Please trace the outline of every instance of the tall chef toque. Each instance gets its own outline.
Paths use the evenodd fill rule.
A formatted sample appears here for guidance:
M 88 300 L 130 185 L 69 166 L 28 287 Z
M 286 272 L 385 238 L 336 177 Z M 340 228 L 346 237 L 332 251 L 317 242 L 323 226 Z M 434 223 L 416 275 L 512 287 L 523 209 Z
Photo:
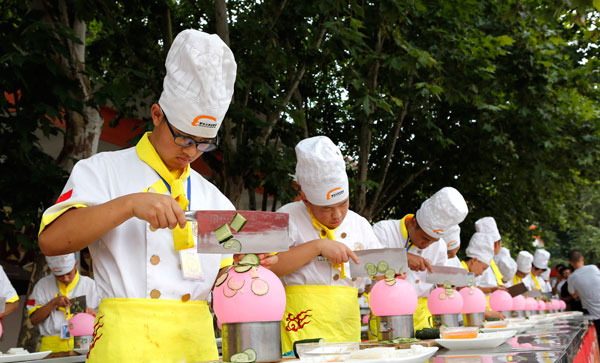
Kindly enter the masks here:
M 296 173 L 297 180 L 301 188 L 309 202 L 318 206 L 323 206 L 332 205 L 345 200 L 349 196 L 348 179 L 344 159 L 338 147 L 327 136 L 317 136 L 301 140 L 295 148 L 297 158 Z
M 548 251 L 541 249 L 537 249 L 534 254 L 533 259 L 533 265 L 537 268 L 543 270 L 548 268 L 548 262 L 550 257 L 550 253 Z
M 460 247 L 460 233 L 461 229 L 457 224 L 456 226 L 451 228 L 447 235 L 445 235 L 443 239 L 447 242 L 447 249 L 450 250 Z
M 56 276 L 61 276 L 67 274 L 71 272 L 75 266 L 76 262 L 74 254 L 70 252 L 70 254 L 55 256 L 45 256 L 46 260 L 52 272 Z
M 181 32 L 176 36 L 168 53 L 165 64 L 167 73 L 163 83 L 163 91 L 158 102 L 171 124 L 182 132 L 195 136 L 207 138 L 215 138 L 231 101 L 234 89 L 237 66 L 232 52 L 218 35 L 204 33 L 196 30 L 189 29 Z
M 494 217 L 483 217 L 475 222 L 475 226 L 476 232 L 481 232 L 490 234 L 493 238 L 495 242 L 501 240 L 501 237 L 499 232 Z
M 486 233 L 477 232 L 474 233 L 469 242 L 466 252 L 467 257 L 473 258 L 477 258 L 481 262 L 485 263 L 489 266 L 494 255 L 494 250 L 493 245 L 494 241 L 492 236 Z
M 541 276 L 543 280 L 548 281 L 550 277 L 551 270 L 550 269 L 546 269 L 542 274 L 539 275 Z
M 420 208 L 416 213 L 416 218 L 417 222 L 424 232 L 431 237 L 439 239 L 450 232 L 452 227 L 462 222 L 468 213 L 468 207 L 462 195 L 455 188 L 449 187 L 444 187 L 422 203 Z
M 529 273 L 531 270 L 531 265 L 533 261 L 534 257 L 529 252 L 525 251 L 520 251 L 517 257 L 517 265 L 518 271 L 522 272 L 523 273 Z
M 512 257 L 508 256 L 503 256 L 497 263 L 498 268 L 502 274 L 503 278 L 504 281 L 508 281 L 512 279 L 515 274 L 517 270 L 517 263 Z

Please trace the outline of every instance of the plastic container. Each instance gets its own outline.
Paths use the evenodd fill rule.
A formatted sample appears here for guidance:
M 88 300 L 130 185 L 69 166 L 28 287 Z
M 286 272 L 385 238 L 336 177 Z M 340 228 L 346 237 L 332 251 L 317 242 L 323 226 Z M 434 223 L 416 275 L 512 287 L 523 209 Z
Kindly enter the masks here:
M 479 327 L 453 327 L 451 328 L 440 328 L 440 335 L 441 339 L 474 339 L 478 337 Z
M 508 322 L 507 322 L 503 320 L 498 320 L 500 321 L 489 321 L 484 323 L 484 328 L 505 328 L 508 326 Z
M 310 362 L 340 362 L 348 360 L 351 353 L 360 350 L 360 342 L 332 342 L 330 343 L 322 342 L 320 343 L 304 343 L 296 345 L 296 351 L 300 360 Z

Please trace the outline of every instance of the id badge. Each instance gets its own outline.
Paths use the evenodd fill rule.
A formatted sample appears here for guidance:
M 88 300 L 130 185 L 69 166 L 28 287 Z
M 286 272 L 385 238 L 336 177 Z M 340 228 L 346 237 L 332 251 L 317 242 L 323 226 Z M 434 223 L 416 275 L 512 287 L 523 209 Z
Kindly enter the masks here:
M 195 247 L 187 249 L 181 250 L 179 252 L 180 257 L 181 267 L 183 278 L 187 280 L 204 281 L 204 278 L 200 261 L 200 255 Z
M 60 334 L 60 339 L 70 339 L 71 337 L 68 327 L 68 324 L 63 324 L 61 325 Z

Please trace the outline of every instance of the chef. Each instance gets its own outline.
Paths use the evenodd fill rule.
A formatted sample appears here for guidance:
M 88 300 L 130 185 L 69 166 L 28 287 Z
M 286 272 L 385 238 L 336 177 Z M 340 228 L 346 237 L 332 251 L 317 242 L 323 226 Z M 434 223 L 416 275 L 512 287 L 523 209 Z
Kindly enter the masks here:
M 19 304 L 18 302 L 19 298 L 16 291 L 12 285 L 5 272 L 2 266 L 0 264 L 0 298 L 4 298 L 5 302 L 5 309 L 3 313 L 0 313 L 0 319 L 9 314 L 13 312 L 17 309 Z
M 376 223 L 373 228 L 378 238 L 386 247 L 395 248 L 402 247 L 408 250 L 408 255 L 424 261 L 423 266 L 438 265 L 445 265 L 447 261 L 447 245 L 443 238 L 447 237 L 452 240 L 449 236 L 458 228 L 458 224 L 462 222 L 468 213 L 468 208 L 463 197 L 454 187 L 444 187 L 422 203 L 416 214 L 408 214 L 400 220 L 386 220 Z M 419 298 L 417 309 L 413 317 L 415 330 L 419 330 L 430 326 L 428 321 L 430 314 L 427 305 L 427 299 L 433 285 L 426 282 L 426 268 L 416 269 L 411 266 L 406 278 L 413 286 Z
M 494 257 L 499 270 L 503 277 L 502 278 L 503 285 L 506 286 L 507 283 L 511 282 L 517 270 L 517 263 L 510 255 L 510 251 L 506 247 L 502 247 L 500 253 L 496 254 Z
M 495 260 L 502 247 L 502 241 L 494 217 L 483 217 L 475 222 L 475 226 L 476 232 L 481 232 L 489 234 L 494 238 L 494 257 L 490 262 L 490 268 L 485 270 L 483 274 L 477 280 L 477 284 L 480 289 L 489 296 L 489 294 L 495 291 L 503 285 L 502 276 L 501 272 L 499 270 Z
M 447 254 L 448 260 L 447 258 L 446 266 L 461 268 L 460 260 L 457 255 L 458 251 L 459 251 L 461 242 L 460 237 L 460 227 L 456 226 L 455 232 L 450 233 L 448 237 L 444 237 L 444 240 L 448 239 L 447 246 Z
M 41 337 L 41 344 L 40 351 L 47 351 L 60 352 L 74 350 L 73 338 L 67 335 L 68 331 L 67 324 L 72 315 L 70 309 L 71 299 L 82 296 L 86 296 L 86 313 L 94 315 L 100 302 L 95 283 L 91 278 L 79 274 L 77 262 L 73 253 L 45 258 L 52 273 L 44 277 L 37 282 L 28 300 L 27 306 L 29 318 L 32 324 L 39 326 Z
M 76 164 L 56 204 L 44 212 L 39 239 L 41 249 L 48 256 L 76 251 L 88 246 L 93 259 L 94 275 L 102 302 L 97 315 L 94 336 L 88 356 L 88 362 L 145 361 L 173 362 L 217 360 L 218 354 L 211 315 L 206 301 L 220 269 L 232 263 L 231 255 L 197 254 L 195 246 L 196 239 L 190 222 L 186 224 L 184 210 L 233 210 L 234 206 L 217 188 L 190 167 L 190 163 L 217 146 L 217 133 L 230 103 L 234 88 L 236 65 L 232 51 L 219 37 L 194 30 L 184 30 L 174 39 L 166 59 L 166 75 L 160 100 L 150 108 L 154 131 L 145 134 L 134 148 L 97 154 Z
M 543 286 L 541 286 L 541 291 L 545 293 L 551 293 L 552 291 L 552 287 L 550 281 L 550 276 L 551 270 L 552 269 L 548 268 L 540 275 L 541 278 L 544 282 Z
M 293 342 L 300 339 L 321 338 L 328 342 L 345 341 L 360 342 L 361 326 L 358 298 L 358 289 L 364 286 L 366 279 L 349 277 L 348 259 L 359 262 L 354 250 L 383 248 L 366 219 L 349 209 L 349 188 L 344 159 L 338 147 L 326 136 L 317 136 L 300 141 L 295 148 L 297 158 L 296 177 L 301 189 L 301 200 L 284 205 L 278 212 L 289 213 L 290 250 L 278 254 L 278 261 L 271 270 L 281 277 L 286 293 L 286 309 L 282 323 L 282 349 L 284 353 L 292 350 Z
M 517 270 L 512 279 L 512 281 L 507 281 L 505 284 L 506 287 L 514 286 L 520 283 L 523 283 L 529 288 L 532 282 L 530 273 L 532 268 L 533 256 L 530 252 L 524 251 L 520 251 L 517 257 L 516 264 L 517 262 Z
M 533 256 L 532 266 L 530 275 L 531 279 L 530 289 L 536 289 L 542 292 L 547 292 L 546 283 L 541 275 L 548 269 L 548 264 L 550 256 L 549 252 L 543 249 L 537 249 Z

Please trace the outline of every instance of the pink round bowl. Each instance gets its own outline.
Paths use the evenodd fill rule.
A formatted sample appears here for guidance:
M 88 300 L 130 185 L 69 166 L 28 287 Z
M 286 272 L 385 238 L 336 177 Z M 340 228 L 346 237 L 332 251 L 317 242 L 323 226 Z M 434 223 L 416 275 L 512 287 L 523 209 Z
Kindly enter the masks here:
M 474 287 L 465 287 L 460 290 L 460 294 L 463 300 L 463 305 L 461 313 L 465 314 L 478 313 L 484 312 L 486 308 L 487 304 L 486 295 L 478 288 Z
M 525 308 L 524 310 L 530 311 L 537 310 L 538 305 L 537 301 L 533 298 L 529 297 L 525 299 Z
M 286 304 L 286 297 L 283 285 L 278 277 L 273 272 L 261 266 L 257 270 L 251 269 L 247 272 L 239 273 L 232 268 L 227 272 L 228 276 L 222 284 L 214 288 L 213 295 L 213 307 L 218 319 L 222 324 L 229 323 L 266 321 L 280 321 L 283 317 Z M 257 295 L 256 291 L 263 295 Z
M 516 311 L 520 311 L 525 310 L 526 303 L 525 301 L 525 297 L 521 295 L 519 295 L 512 298 L 513 301 L 511 310 Z
M 490 295 L 489 305 L 491 309 L 498 312 L 503 311 L 508 311 L 512 310 L 513 300 L 510 294 L 506 291 L 501 290 L 497 290 Z
M 416 292 L 411 284 L 405 280 L 397 278 L 395 284 L 391 286 L 387 285 L 384 280 L 381 280 L 374 285 L 369 296 L 369 303 L 372 313 L 377 316 L 413 315 L 416 310 L 418 302 L 418 298 Z
M 72 336 L 76 336 L 93 335 L 94 329 L 94 324 L 95 318 L 93 315 L 85 313 L 76 313 L 68 322 L 68 327 L 69 331 Z
M 430 294 L 427 302 L 430 313 L 435 315 L 448 314 L 460 314 L 463 306 L 463 299 L 460 293 L 453 289 L 452 292 L 453 292 L 452 297 L 449 297 L 446 292 L 446 289 L 442 288 L 435 288 Z

